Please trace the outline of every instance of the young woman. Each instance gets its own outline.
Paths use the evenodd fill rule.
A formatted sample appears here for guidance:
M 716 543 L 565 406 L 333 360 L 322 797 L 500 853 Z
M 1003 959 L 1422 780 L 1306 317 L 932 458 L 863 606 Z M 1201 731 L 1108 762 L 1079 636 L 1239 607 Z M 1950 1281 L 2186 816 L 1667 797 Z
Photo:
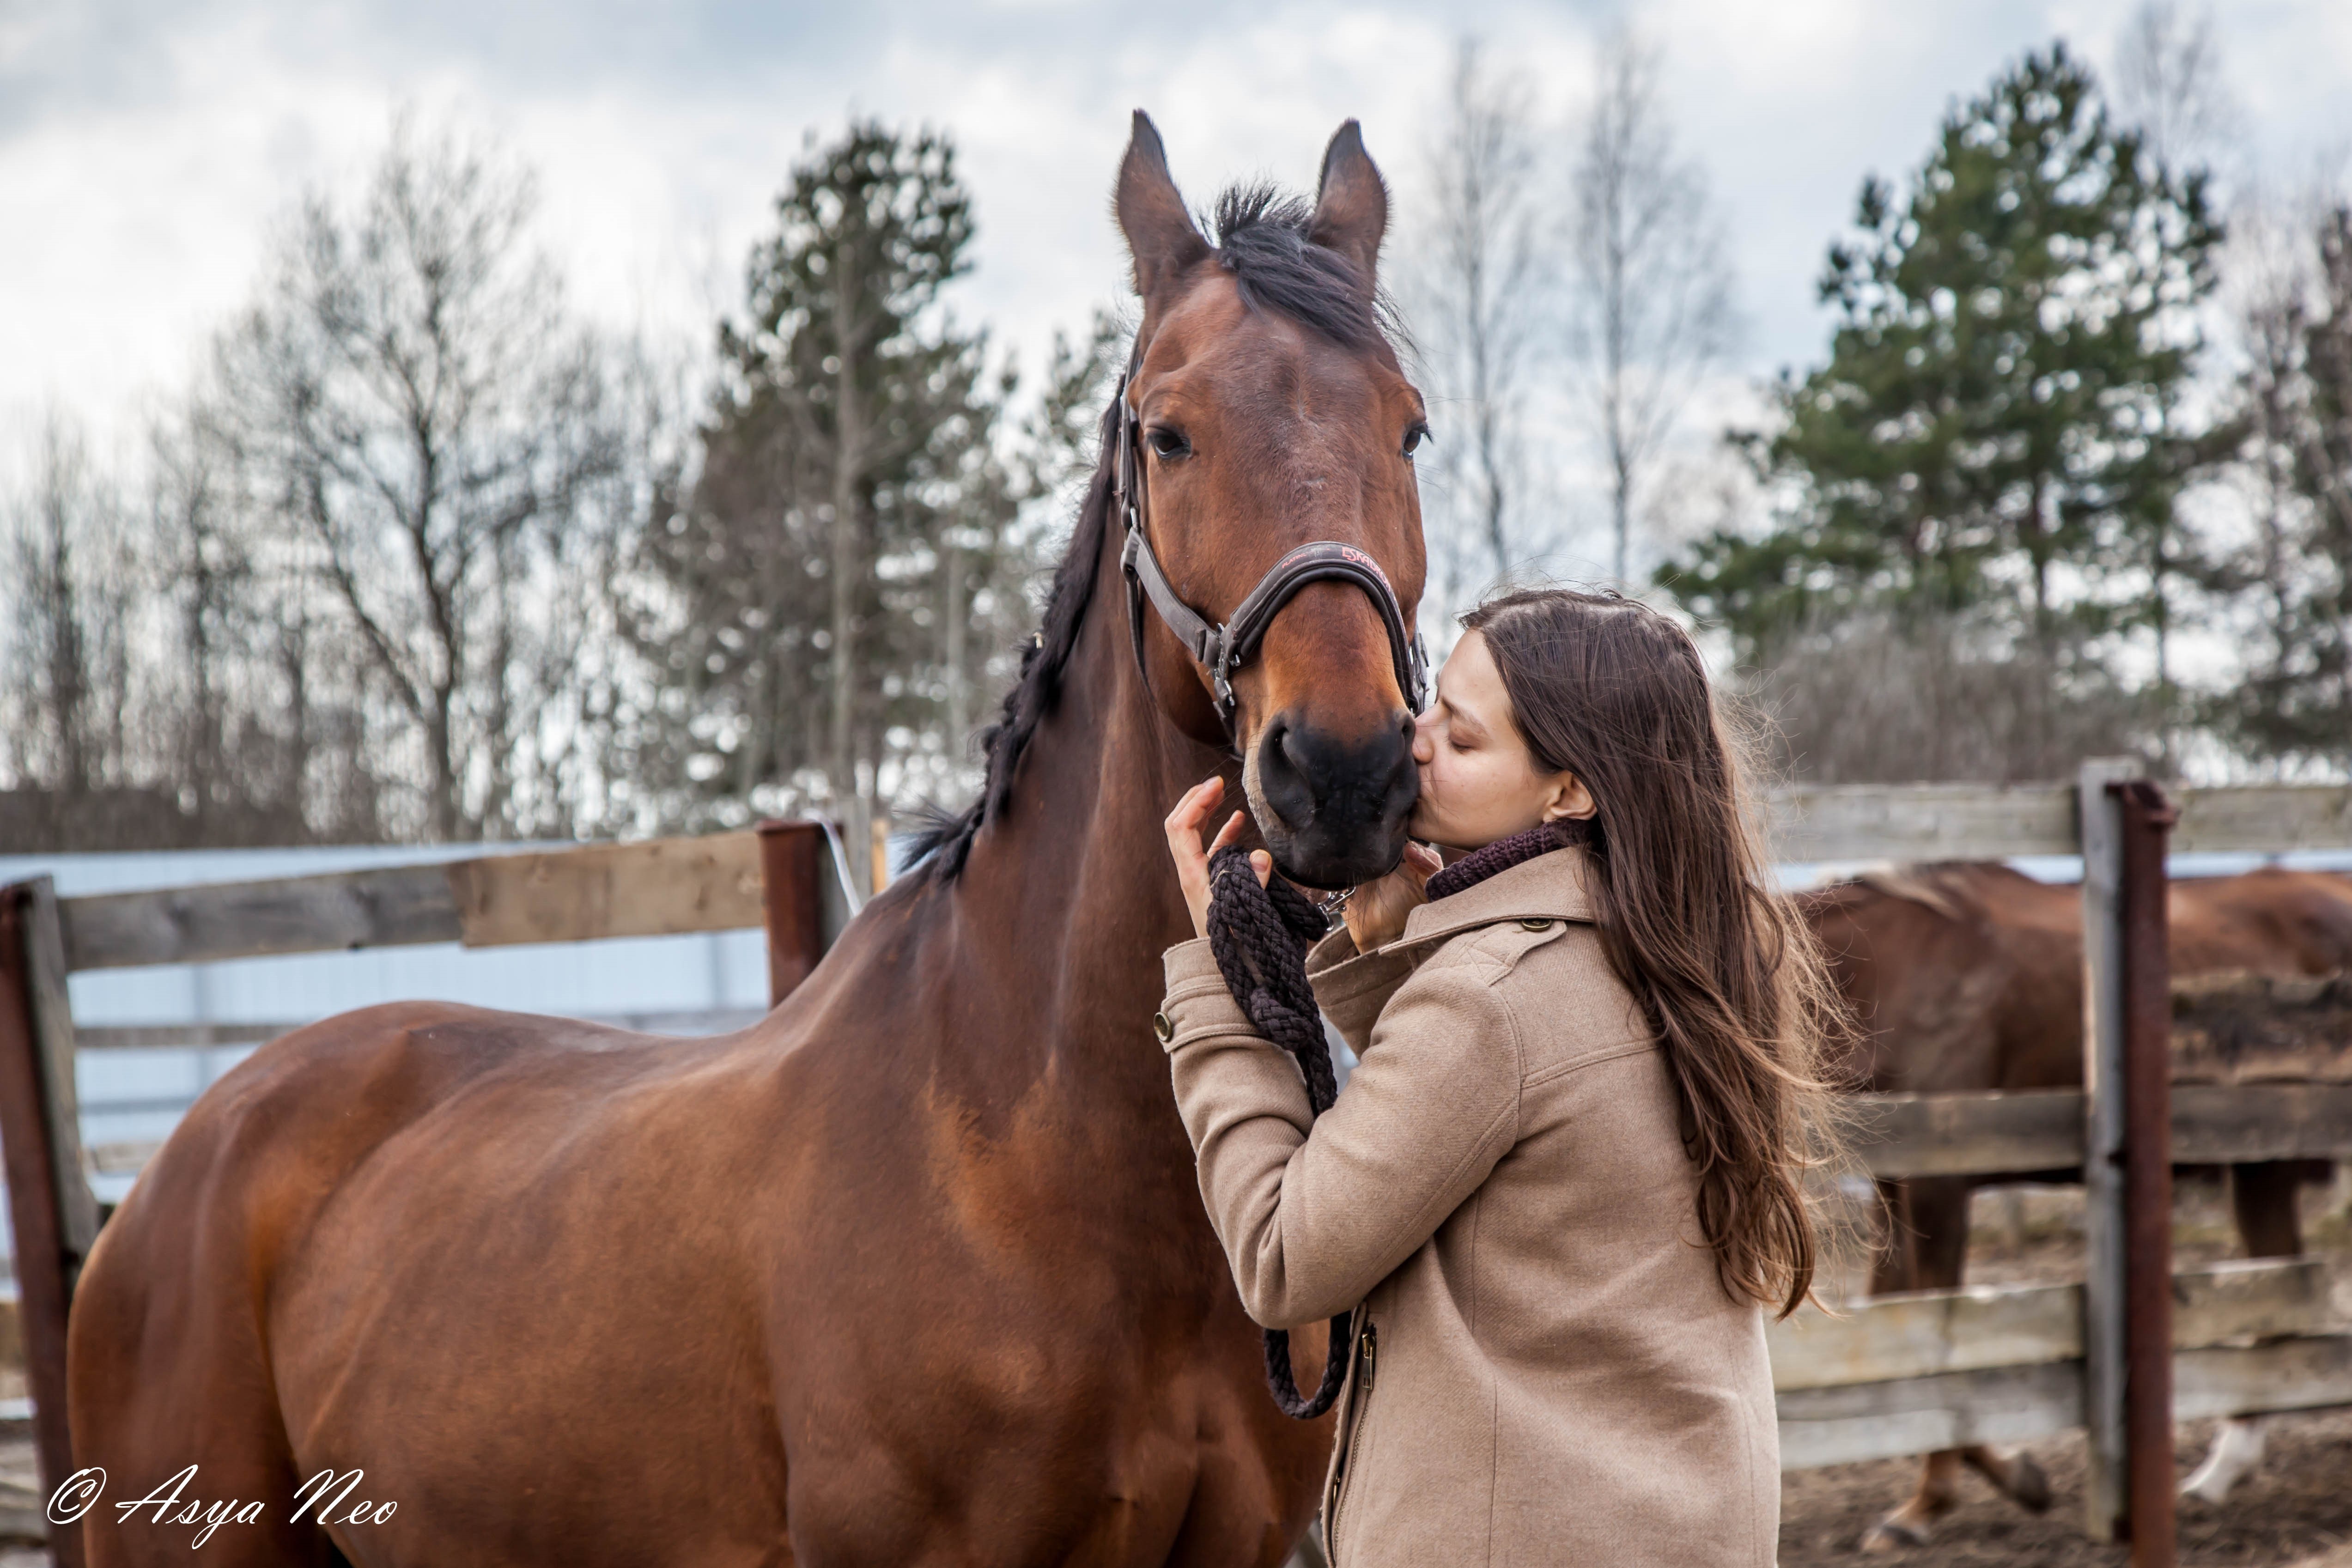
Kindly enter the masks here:
M 1353 1355 L 1323 1515 L 1335 1568 L 1383 1564 L 1766 1565 L 1775 1561 L 1780 1483 L 1776 1418 L 1760 1310 L 1792 1310 L 1810 1289 L 1815 1243 L 1801 1183 L 1816 1050 L 1828 994 L 1802 930 L 1768 895 L 1736 768 L 1696 648 L 1666 618 L 1622 599 L 1547 590 L 1503 596 L 1469 616 L 1413 744 L 1421 778 L 1412 837 L 1471 853 L 1446 868 L 1416 845 L 1395 873 L 1353 892 L 1345 923 L 1308 955 L 1317 1000 L 1361 1059 L 1338 1105 L 1311 1124 L 1305 1088 L 1293 1063 L 1251 1030 L 1202 939 L 1166 954 L 1168 1050 L 1203 1196 L 1248 1312 L 1265 1326 L 1300 1326 L 1355 1308 Z M 1180 802 L 1166 828 L 1197 929 L 1206 931 L 1206 857 L 1242 831 L 1236 812 L 1205 850 L 1201 833 L 1223 790 L 1213 778 Z

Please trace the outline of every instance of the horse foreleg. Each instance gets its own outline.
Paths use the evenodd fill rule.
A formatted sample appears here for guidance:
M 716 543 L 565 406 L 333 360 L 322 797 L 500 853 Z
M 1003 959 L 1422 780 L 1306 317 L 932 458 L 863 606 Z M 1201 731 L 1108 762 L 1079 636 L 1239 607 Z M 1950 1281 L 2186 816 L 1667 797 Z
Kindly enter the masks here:
M 1966 1465 L 1982 1476 L 2005 1496 L 2035 1514 L 2046 1511 L 2052 1503 L 2052 1491 L 2045 1472 L 2031 1456 L 2021 1451 L 2006 1456 L 1989 1447 L 1980 1445 L 1960 1450 Z
M 1880 1201 L 1882 1224 L 1873 1258 L 1869 1291 L 1873 1297 L 1916 1289 L 1918 1266 L 1916 1237 L 1910 1216 L 1909 1183 L 1899 1179 L 1879 1179 L 1875 1184 Z
M 2303 1173 L 2299 1162 L 2263 1162 L 2230 1166 L 2229 1182 L 2233 1215 L 2247 1258 L 2297 1257 L 2303 1249 L 2296 1194 Z M 2230 1417 L 2221 1424 L 2207 1457 L 2182 1484 L 2181 1493 L 2218 1506 L 2239 1481 L 2260 1467 L 2266 1447 L 2268 1415 Z
M 2265 1451 L 2270 1415 L 2231 1417 L 2222 1422 L 2208 1456 L 2182 1485 L 2181 1495 L 2198 1498 L 2210 1504 L 2219 1505 L 2239 1480 L 2259 1468 Z
M 2229 1178 L 2233 1215 L 2247 1258 L 2294 1257 L 2303 1251 L 2297 1197 L 2306 1162 L 2276 1161 L 2231 1165 Z
M 1955 1505 L 1962 1457 L 1959 1450 L 1943 1450 L 1927 1456 L 1918 1487 L 1908 1501 L 1874 1524 L 1861 1541 L 1863 1552 L 1882 1552 L 1906 1547 L 1923 1547 L 1930 1542 L 1933 1522 Z
M 1886 1237 L 1874 1270 L 1873 1294 L 1893 1290 L 1958 1288 L 1964 1274 L 1968 1234 L 1969 1185 L 1964 1178 L 1912 1179 L 1880 1184 L 1886 1204 Z M 1933 1521 L 1955 1506 L 1963 1450 L 1943 1450 L 1927 1456 L 1913 1498 L 1873 1525 L 1860 1543 L 1865 1552 L 1884 1552 L 1928 1543 Z

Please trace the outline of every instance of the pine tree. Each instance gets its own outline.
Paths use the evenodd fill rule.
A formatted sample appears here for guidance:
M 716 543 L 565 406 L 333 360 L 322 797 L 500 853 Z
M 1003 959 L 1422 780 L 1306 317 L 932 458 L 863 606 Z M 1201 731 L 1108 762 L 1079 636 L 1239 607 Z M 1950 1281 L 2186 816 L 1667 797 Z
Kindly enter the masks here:
M 638 639 L 659 658 L 671 764 L 697 789 L 675 816 L 732 816 L 815 801 L 837 816 L 863 818 L 880 793 L 919 793 L 956 765 L 998 614 L 1020 599 L 1021 564 L 1008 537 L 1019 489 L 995 450 L 1010 375 L 989 371 L 985 334 L 961 330 L 940 304 L 942 288 L 968 269 L 973 216 L 947 138 L 861 122 L 796 166 L 776 205 L 777 231 L 751 253 L 743 315 L 720 329 L 721 384 L 704 426 L 700 479 L 648 537 L 647 567 L 663 590 L 639 607 Z
M 1748 440 L 1759 469 L 1788 504 L 1761 537 L 1720 531 L 1661 573 L 1660 581 L 1697 614 L 1730 627 L 1748 658 L 1769 663 L 1803 634 L 1864 613 L 1948 624 L 1954 616 L 2053 670 L 2085 638 L 2160 616 L 2175 497 L 2211 451 L 2177 428 L 2179 398 L 2199 346 L 2190 312 L 2210 289 L 2220 232 L 2200 172 L 2179 177 L 2143 154 L 2139 134 L 2111 122 L 2088 71 L 2060 45 L 2029 58 L 1949 116 L 1905 202 L 1874 177 L 1862 187 L 1854 237 L 1832 246 L 1820 289 L 1838 315 L 1829 363 L 1802 380 L 1781 379 L 1779 433 Z

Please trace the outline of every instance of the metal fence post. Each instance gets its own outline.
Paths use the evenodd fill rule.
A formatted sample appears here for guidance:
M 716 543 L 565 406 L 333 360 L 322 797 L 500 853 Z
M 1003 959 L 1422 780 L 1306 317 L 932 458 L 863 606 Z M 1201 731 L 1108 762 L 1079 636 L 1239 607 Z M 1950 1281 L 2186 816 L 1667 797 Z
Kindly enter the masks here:
M 2095 759 L 2083 763 L 2078 778 L 2079 834 L 2084 866 L 2081 886 L 2084 964 L 2084 1231 L 2086 1258 L 2084 1310 L 2086 1466 L 2084 1482 L 2085 1530 L 2094 1541 L 2116 1540 L 2123 1528 L 2127 1489 L 2127 1448 L 2125 1415 L 2126 1345 L 2125 1068 L 2126 1058 L 2123 904 L 2125 841 L 2121 803 L 2106 786 L 2142 776 L 2145 768 L 2135 759 Z
M 50 1497 L 73 1469 L 67 1401 L 67 1335 L 71 1290 L 99 1227 L 96 1204 L 83 1172 L 74 1076 L 73 1037 L 59 912 L 48 878 L 0 889 L 0 1152 L 9 1190 L 22 1331 L 43 1497 Z M 78 1525 L 51 1525 L 49 1546 L 62 1568 L 79 1568 L 83 1560 Z
M 2172 1220 L 2167 838 L 2178 815 L 2157 784 L 2142 780 L 2106 787 L 2120 806 L 2123 855 L 2121 887 L 2125 1053 L 2126 1323 L 2125 1422 L 2127 1455 L 2126 1515 L 2133 1568 L 2173 1568 L 2177 1559 L 2172 1420 Z

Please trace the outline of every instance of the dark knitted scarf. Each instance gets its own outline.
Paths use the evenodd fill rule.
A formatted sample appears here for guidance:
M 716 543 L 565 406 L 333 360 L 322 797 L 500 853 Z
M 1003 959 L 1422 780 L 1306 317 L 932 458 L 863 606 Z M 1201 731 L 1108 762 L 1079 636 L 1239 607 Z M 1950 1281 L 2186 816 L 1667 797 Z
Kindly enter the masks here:
M 1459 893 L 1505 870 L 1580 840 L 1580 834 L 1564 819 L 1545 823 L 1489 844 L 1433 874 L 1426 885 L 1426 897 L 1433 901 Z

